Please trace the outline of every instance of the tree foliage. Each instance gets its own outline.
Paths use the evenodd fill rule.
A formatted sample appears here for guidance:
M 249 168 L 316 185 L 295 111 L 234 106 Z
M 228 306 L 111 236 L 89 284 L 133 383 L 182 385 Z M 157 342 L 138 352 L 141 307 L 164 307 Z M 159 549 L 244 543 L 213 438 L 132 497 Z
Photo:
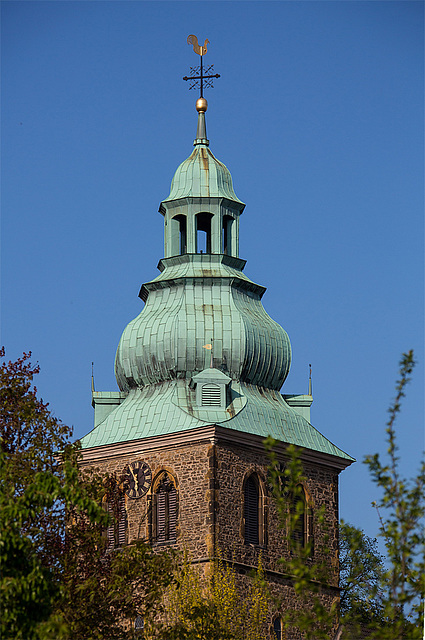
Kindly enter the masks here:
M 361 530 L 341 520 L 339 535 L 340 583 L 340 608 L 341 620 L 345 628 L 345 636 L 356 638 L 361 637 L 363 633 L 372 622 L 378 625 L 384 623 L 384 616 L 381 585 L 384 577 L 384 557 L 379 553 L 377 540 L 369 537 Z
M 395 428 L 395 423 L 401 409 L 401 402 L 415 364 L 413 350 L 402 355 L 400 363 L 399 378 L 396 384 L 396 397 L 388 409 L 389 417 L 386 428 L 388 463 L 383 463 L 379 454 L 367 456 L 364 461 L 368 467 L 373 481 L 381 491 L 381 498 L 371 504 L 376 508 L 380 523 L 380 536 L 384 539 L 386 550 L 386 565 L 380 583 L 385 624 L 374 625 L 372 637 L 377 640 L 401 640 L 405 638 L 413 640 L 422 638 L 424 621 L 423 608 L 425 593 L 424 527 L 425 507 L 424 493 L 425 485 L 425 463 L 423 457 L 417 475 L 409 479 L 401 476 Z
M 46 403 L 39 399 L 32 380 L 40 368 L 29 363 L 29 352 L 15 362 L 3 362 L 0 368 L 0 433 L 1 437 L 0 500 L 0 556 L 1 566 L 0 589 L 2 612 L 0 631 L 3 640 L 69 640 L 77 637 L 81 640 L 107 639 L 134 637 L 127 621 L 157 609 L 163 591 L 172 581 L 174 558 L 170 553 L 155 554 L 142 540 L 113 553 L 108 547 L 105 530 L 114 518 L 101 506 L 105 498 L 114 505 L 123 491 L 115 477 L 102 477 L 95 470 L 83 475 L 78 466 L 80 447 L 78 443 L 71 444 L 72 431 L 51 414 Z
M 291 578 L 296 599 L 292 607 L 286 606 L 281 616 L 284 627 L 290 632 L 293 627 L 302 631 L 307 639 L 328 640 L 332 635 L 337 623 L 338 599 L 330 595 L 329 586 L 335 583 L 337 572 L 337 559 L 335 553 L 330 547 L 328 534 L 325 523 L 324 509 L 318 509 L 315 514 L 315 526 L 321 528 L 323 535 L 321 553 L 318 558 L 314 553 L 311 539 L 304 545 L 295 534 L 298 529 L 300 520 L 304 517 L 304 511 L 301 486 L 305 480 L 301 458 L 302 449 L 290 444 L 286 449 L 286 458 L 284 468 L 279 463 L 274 450 L 278 442 L 270 437 L 264 442 L 270 458 L 269 475 L 286 549 L 286 553 L 280 560 L 283 573 Z
M 202 574 L 199 566 L 192 563 L 189 554 L 185 554 L 176 574 L 176 580 L 165 596 L 166 612 L 164 625 L 156 628 L 156 633 L 151 628 L 151 634 L 147 633 L 146 637 L 164 640 L 265 640 L 265 625 L 268 608 L 268 592 L 260 557 L 258 568 L 246 585 L 246 590 L 242 589 L 237 573 L 231 561 L 225 560 L 219 550 L 217 557 L 213 562 L 211 574 L 207 576 Z
M 414 366 L 413 351 L 408 351 L 400 360 L 400 377 L 396 384 L 396 397 L 389 409 L 389 418 L 386 429 L 388 462 L 384 465 L 379 454 L 365 457 L 364 463 L 368 466 L 372 479 L 381 491 L 381 499 L 371 504 L 376 508 L 380 523 L 380 534 L 387 550 L 385 558 L 379 554 L 376 541 L 367 537 L 362 530 L 342 522 L 340 528 L 340 582 L 341 594 L 340 617 L 340 637 L 345 640 L 363 637 L 373 640 L 422 640 L 424 623 L 423 606 L 425 594 L 424 527 L 425 505 L 424 495 L 425 481 L 425 466 L 422 460 L 418 474 L 410 479 L 401 478 L 395 428 L 395 422 L 401 408 L 401 403 Z M 333 639 L 337 610 L 336 602 L 328 609 L 322 602 L 323 586 L 331 579 L 332 570 L 328 564 L 314 562 L 310 556 L 311 550 L 308 544 L 282 559 L 282 566 L 291 578 L 301 606 L 285 612 L 283 616 L 285 627 L 295 626 L 304 632 L 306 638 Z M 289 545 L 301 514 L 291 511 L 289 504 L 303 478 L 300 451 L 290 445 L 286 451 L 288 461 L 283 472 L 272 449 L 276 443 L 269 438 L 266 445 L 271 457 L 270 476 L 285 537 Z M 323 514 L 319 514 L 318 523 L 323 522 Z
M 242 593 L 233 564 L 219 556 L 210 577 L 203 577 L 186 556 L 179 566 L 176 556 L 168 552 L 156 553 L 141 540 L 112 552 L 104 532 L 116 517 L 123 490 L 121 478 L 100 475 L 95 469 L 82 473 L 78 466 L 80 445 L 71 441 L 72 431 L 53 416 L 32 385 L 39 368 L 29 363 L 30 353 L 14 362 L 3 362 L 0 368 L 0 557 L 1 637 L 5 640 L 89 640 L 134 638 L 131 622 L 138 616 L 146 621 L 145 637 L 160 640 L 259 640 L 263 638 L 268 598 L 261 562 L 246 594 Z M 355 638 L 366 632 L 371 640 L 422 639 L 425 568 L 423 555 L 425 464 L 411 480 L 401 477 L 395 423 L 414 365 L 412 351 L 402 356 L 395 400 L 390 407 L 386 431 L 388 462 L 383 463 L 379 454 L 364 458 L 382 498 L 374 502 L 387 552 L 385 560 L 377 551 L 377 543 L 352 525 L 341 523 L 340 536 L 342 638 Z M 295 627 L 314 640 L 333 639 L 338 611 L 337 601 L 330 597 L 329 585 L 333 583 L 337 566 L 328 559 L 335 552 L 328 547 L 323 511 L 316 511 L 314 525 L 322 528 L 322 553 L 314 557 L 311 541 L 301 545 L 294 534 L 304 513 L 299 493 L 304 478 L 300 450 L 289 445 L 284 470 L 280 467 L 273 451 L 276 442 L 269 438 L 266 444 L 271 456 L 270 476 L 287 551 L 281 561 L 282 572 L 292 580 L 298 603 L 281 614 L 285 629 Z M 103 508 L 104 501 L 115 506 L 111 515 Z

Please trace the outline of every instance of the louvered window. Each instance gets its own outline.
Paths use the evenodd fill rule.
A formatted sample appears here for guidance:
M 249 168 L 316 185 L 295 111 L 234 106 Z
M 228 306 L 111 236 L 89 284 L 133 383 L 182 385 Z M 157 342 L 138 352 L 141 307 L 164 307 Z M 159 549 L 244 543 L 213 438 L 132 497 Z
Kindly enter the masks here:
M 157 492 L 155 494 L 155 537 L 154 542 L 159 543 L 172 542 L 176 540 L 177 508 L 177 493 L 174 485 L 165 473 L 158 486 Z
M 113 505 L 109 503 L 107 508 L 114 521 L 108 528 L 107 534 L 108 542 L 108 549 L 118 548 L 126 544 L 127 514 L 125 507 L 125 497 L 121 496 L 115 510 Z
M 210 383 L 211 384 L 203 384 L 201 391 L 201 402 L 202 406 L 221 406 L 221 389 L 219 385 L 214 384 Z
M 244 500 L 244 508 L 245 534 L 244 536 L 246 544 L 259 544 L 259 492 L 258 483 L 254 476 L 250 476 L 245 483 Z

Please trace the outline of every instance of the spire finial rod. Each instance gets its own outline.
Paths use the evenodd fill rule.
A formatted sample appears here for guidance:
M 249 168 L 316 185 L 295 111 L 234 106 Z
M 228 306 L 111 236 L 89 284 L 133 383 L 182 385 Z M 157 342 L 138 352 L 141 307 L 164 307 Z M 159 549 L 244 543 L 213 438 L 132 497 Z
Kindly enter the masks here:
M 313 365 L 309 364 L 309 384 L 308 395 L 311 396 L 312 396 L 312 366 Z

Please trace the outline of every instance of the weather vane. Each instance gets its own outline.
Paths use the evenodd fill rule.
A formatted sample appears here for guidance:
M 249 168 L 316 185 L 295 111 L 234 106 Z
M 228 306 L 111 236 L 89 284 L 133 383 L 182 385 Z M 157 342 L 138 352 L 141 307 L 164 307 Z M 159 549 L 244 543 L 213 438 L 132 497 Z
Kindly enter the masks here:
M 213 74 L 214 68 L 213 64 L 203 69 L 203 57 L 207 52 L 207 43 L 208 45 L 210 40 L 206 39 L 203 46 L 199 46 L 197 37 L 192 34 L 187 37 L 187 43 L 193 45 L 194 52 L 200 56 L 200 66 L 194 67 L 190 67 L 190 76 L 183 77 L 183 80 L 190 81 L 189 89 L 193 89 L 200 88 L 200 97 L 203 98 L 203 89 L 208 87 L 213 88 L 213 78 L 219 78 L 220 74 Z

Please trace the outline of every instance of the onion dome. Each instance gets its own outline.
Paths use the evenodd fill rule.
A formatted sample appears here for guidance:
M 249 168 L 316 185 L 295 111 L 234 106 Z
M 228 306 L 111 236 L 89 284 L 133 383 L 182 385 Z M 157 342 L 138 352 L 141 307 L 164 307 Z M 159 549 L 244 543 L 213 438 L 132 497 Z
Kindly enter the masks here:
M 125 329 L 119 344 L 116 357 L 116 379 L 121 390 L 178 379 L 189 379 L 207 366 L 204 345 L 210 342 L 213 346 L 213 366 L 227 374 L 234 380 L 276 390 L 280 389 L 289 372 L 291 353 L 289 337 L 282 327 L 268 316 L 261 302 L 265 288 L 255 284 L 241 272 L 244 261 L 223 255 L 194 254 L 163 259 L 159 266 L 164 270 L 156 279 L 142 287 L 141 295 L 146 301 L 146 307 Z

